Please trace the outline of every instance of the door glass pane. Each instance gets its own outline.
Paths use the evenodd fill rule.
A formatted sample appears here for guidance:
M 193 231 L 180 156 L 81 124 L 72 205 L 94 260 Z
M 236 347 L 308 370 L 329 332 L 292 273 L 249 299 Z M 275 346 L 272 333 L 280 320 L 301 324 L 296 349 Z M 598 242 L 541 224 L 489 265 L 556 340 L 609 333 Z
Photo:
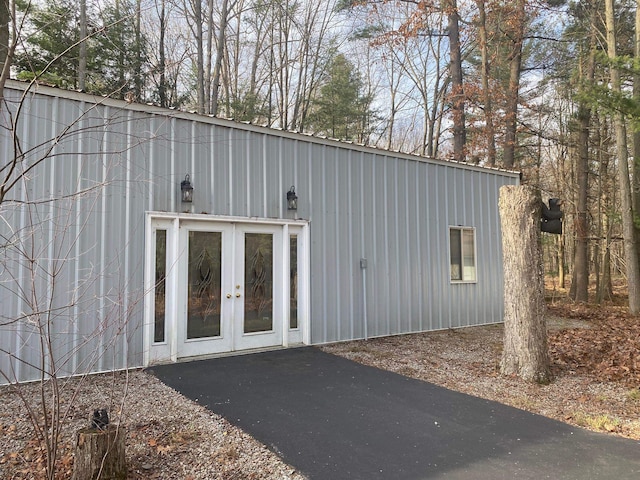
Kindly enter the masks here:
M 154 342 L 165 342 L 165 297 L 166 263 L 166 244 L 167 234 L 166 230 L 156 230 L 156 237 L 155 264 L 155 311 L 154 334 Z
M 222 236 L 221 232 L 209 232 L 189 231 L 188 295 L 187 308 L 188 312 L 187 325 L 187 339 L 220 336 L 221 276 L 221 258 Z
M 290 301 L 290 329 L 294 329 L 298 328 L 298 301 L 297 297 L 298 287 L 298 277 L 297 254 L 297 235 L 290 235 L 290 296 L 289 294 Z
M 245 281 L 244 290 L 245 294 L 244 309 L 244 333 L 271 331 L 273 327 L 273 234 L 245 233 Z

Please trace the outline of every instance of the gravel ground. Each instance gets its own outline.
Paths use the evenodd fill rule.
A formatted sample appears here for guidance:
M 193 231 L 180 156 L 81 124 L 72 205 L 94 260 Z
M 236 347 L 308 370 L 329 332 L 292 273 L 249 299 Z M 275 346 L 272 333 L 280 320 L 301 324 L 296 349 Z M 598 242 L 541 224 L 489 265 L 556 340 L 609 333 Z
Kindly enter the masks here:
M 180 479 L 184 480 L 227 479 L 285 479 L 300 480 L 304 477 L 282 461 L 276 454 L 214 413 L 187 399 L 143 371 L 130 371 L 61 381 L 65 412 L 58 467 L 60 479 L 70 478 L 73 463 L 72 446 L 74 432 L 88 425 L 89 414 L 96 408 L 108 407 L 112 420 L 127 428 L 127 453 L 130 479 Z M 321 347 L 326 351 L 366 364 L 437 384 L 454 390 L 497 401 L 590 429 L 640 439 L 640 390 L 616 383 L 598 381 L 588 375 L 567 370 L 557 371 L 554 382 L 545 386 L 526 383 L 517 378 L 500 376 L 498 372 L 503 330 L 501 324 L 343 343 Z M 0 479 L 43 478 L 43 465 L 24 404 L 15 391 L 0 387 Z M 41 390 L 38 384 L 21 385 L 18 392 L 36 406 Z M 549 319 L 550 328 L 589 328 L 588 323 L 577 320 Z
M 127 427 L 127 460 L 129 467 L 129 479 L 236 480 L 290 479 L 301 480 L 305 478 L 263 445 L 219 416 L 182 396 L 142 370 L 112 374 L 94 375 L 85 378 L 61 381 L 62 395 L 67 409 L 60 443 L 61 447 L 57 479 L 71 478 L 73 461 L 72 446 L 74 432 L 88 425 L 90 413 L 96 408 L 107 407 L 112 421 Z M 11 388 L 2 387 L 0 391 L 0 479 L 43 479 L 43 463 L 34 439 L 33 431 L 23 401 Z M 36 406 L 41 390 L 39 384 L 21 385 L 19 393 Z

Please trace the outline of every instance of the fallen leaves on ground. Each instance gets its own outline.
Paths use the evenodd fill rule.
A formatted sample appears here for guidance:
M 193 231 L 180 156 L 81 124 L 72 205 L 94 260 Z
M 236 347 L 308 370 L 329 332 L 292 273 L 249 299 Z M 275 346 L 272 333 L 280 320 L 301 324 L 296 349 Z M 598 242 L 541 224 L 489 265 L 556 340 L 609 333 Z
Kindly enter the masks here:
M 640 317 L 630 315 L 624 307 L 609 306 L 605 307 L 589 307 L 582 305 L 557 304 L 549 307 L 549 312 L 556 316 L 590 321 L 590 328 L 570 328 L 551 332 L 549 336 L 549 351 L 554 369 L 592 374 L 598 380 L 619 382 L 627 386 L 640 386 Z

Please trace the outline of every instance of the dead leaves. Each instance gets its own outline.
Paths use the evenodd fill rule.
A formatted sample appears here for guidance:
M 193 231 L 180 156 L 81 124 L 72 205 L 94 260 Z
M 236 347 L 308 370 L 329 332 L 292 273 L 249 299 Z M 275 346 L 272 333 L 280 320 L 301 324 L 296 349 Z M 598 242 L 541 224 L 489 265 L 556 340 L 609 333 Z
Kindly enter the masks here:
M 629 315 L 623 307 L 603 307 L 597 308 L 578 305 L 569 306 L 563 305 L 550 307 L 550 311 L 555 315 L 589 321 L 591 325 L 589 329 L 572 328 L 549 333 L 549 350 L 553 366 L 557 370 L 567 372 L 576 372 L 590 374 L 600 380 L 618 382 L 631 386 L 640 386 L 640 318 Z

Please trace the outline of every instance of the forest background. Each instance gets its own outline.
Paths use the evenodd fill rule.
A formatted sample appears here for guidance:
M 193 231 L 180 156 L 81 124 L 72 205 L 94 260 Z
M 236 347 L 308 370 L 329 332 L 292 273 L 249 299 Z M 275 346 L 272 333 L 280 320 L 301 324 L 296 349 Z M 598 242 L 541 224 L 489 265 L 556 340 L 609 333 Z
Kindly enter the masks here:
M 640 0 L 508 0 L 361 0 L 0 0 L 0 59 L 4 60 L 0 88 L 8 77 L 128 100 L 223 117 L 421 155 L 521 171 L 523 183 L 539 187 L 543 197 L 563 200 L 564 235 L 544 235 L 545 267 L 560 288 L 571 278 L 570 296 L 579 301 L 589 300 L 589 282 L 595 280 L 595 301 L 602 302 L 612 297 L 612 276 L 627 277 L 630 313 L 640 313 L 640 57 Z

